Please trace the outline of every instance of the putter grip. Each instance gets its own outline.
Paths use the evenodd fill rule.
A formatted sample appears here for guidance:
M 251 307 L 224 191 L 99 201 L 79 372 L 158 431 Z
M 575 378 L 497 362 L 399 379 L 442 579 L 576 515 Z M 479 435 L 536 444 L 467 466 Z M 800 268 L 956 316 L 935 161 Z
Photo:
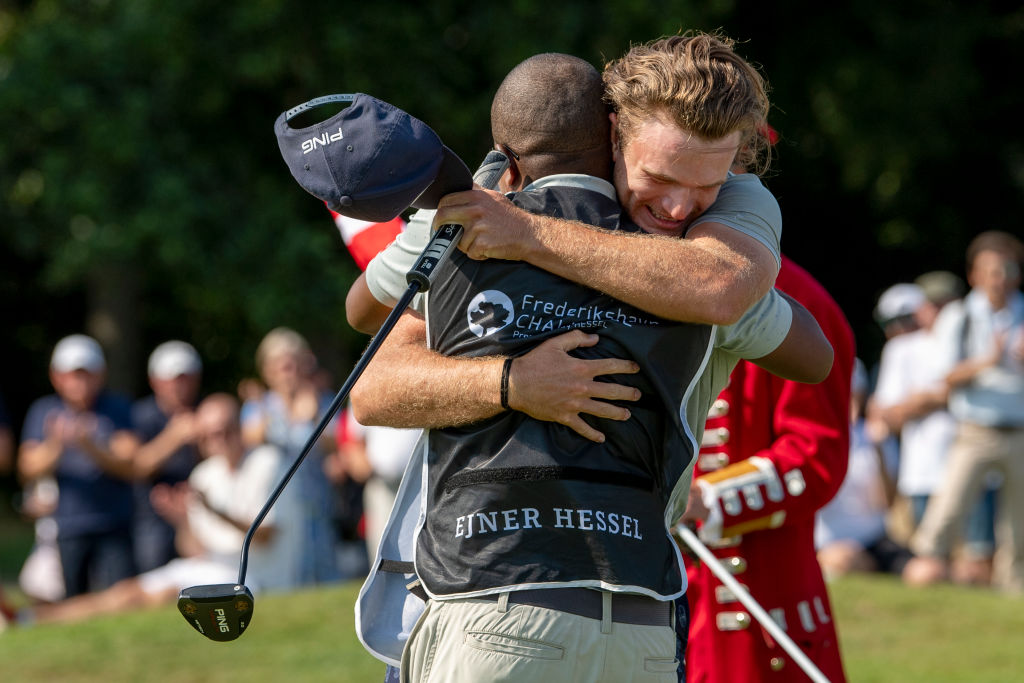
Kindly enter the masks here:
M 413 267 L 407 274 L 406 279 L 408 284 L 418 283 L 420 292 L 428 291 L 433 281 L 434 274 L 439 266 L 457 245 L 462 234 L 463 226 L 448 224 L 439 227 Z M 474 176 L 474 183 L 493 190 L 501 176 L 509 166 L 509 159 L 501 152 L 493 150 L 486 155 Z
M 454 224 L 447 224 L 439 227 L 417 261 L 406 276 L 407 282 L 411 285 L 415 283 L 419 285 L 419 291 L 424 292 L 429 290 L 438 267 L 456 247 L 463 232 L 462 226 Z

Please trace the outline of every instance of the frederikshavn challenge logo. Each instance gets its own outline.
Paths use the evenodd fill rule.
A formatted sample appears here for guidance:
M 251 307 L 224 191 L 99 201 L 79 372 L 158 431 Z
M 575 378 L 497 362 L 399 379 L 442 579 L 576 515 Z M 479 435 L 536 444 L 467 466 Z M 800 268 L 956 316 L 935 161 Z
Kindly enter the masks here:
M 640 315 L 638 310 L 602 295 L 572 301 L 562 297 L 551 299 L 531 293 L 518 294 L 516 303 L 504 292 L 492 289 L 481 292 L 472 298 L 467 307 L 468 329 L 478 337 L 486 337 L 511 325 L 511 338 L 528 338 L 540 334 L 569 331 L 573 329 L 589 329 L 604 328 L 612 325 L 630 327 L 635 325 L 654 326 L 663 324 L 658 320 Z
M 485 290 L 476 295 L 470 302 L 467 308 L 467 315 L 470 331 L 478 337 L 483 337 L 495 333 L 510 324 L 514 317 L 514 307 L 510 298 L 502 292 L 497 290 Z

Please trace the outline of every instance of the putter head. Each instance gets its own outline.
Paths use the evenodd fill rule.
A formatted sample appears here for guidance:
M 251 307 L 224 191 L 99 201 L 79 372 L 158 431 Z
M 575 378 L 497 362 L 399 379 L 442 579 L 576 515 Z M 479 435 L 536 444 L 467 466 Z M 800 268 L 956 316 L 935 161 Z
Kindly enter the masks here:
M 179 593 L 177 607 L 188 623 L 207 638 L 217 641 L 229 641 L 238 638 L 246 629 L 253 613 L 254 599 L 248 588 L 239 584 L 218 584 L 197 586 L 186 588 Z

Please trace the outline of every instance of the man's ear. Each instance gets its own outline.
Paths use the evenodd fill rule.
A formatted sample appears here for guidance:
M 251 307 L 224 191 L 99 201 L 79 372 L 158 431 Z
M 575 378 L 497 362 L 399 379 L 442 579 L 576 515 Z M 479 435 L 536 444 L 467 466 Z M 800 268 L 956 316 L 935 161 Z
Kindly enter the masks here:
M 517 161 L 513 157 L 509 156 L 509 166 L 499 179 L 498 187 L 504 192 L 510 192 L 522 190 L 522 185 L 523 177 Z

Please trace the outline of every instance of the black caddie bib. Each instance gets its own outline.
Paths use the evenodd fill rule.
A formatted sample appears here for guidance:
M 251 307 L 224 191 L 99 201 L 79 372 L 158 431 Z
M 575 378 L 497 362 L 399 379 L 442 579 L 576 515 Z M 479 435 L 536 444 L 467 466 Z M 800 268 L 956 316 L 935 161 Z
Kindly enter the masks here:
M 427 323 L 431 348 L 452 356 L 522 355 L 543 341 L 576 328 L 601 335 L 597 346 L 572 351 L 577 358 L 630 358 L 642 367 L 638 375 L 607 376 L 605 380 L 640 388 L 642 399 L 624 404 L 633 415 L 625 423 L 583 416 L 607 437 L 598 445 L 555 423 L 540 421 L 510 410 L 467 427 L 430 430 L 425 483 L 426 517 L 417 537 L 415 559 L 417 573 L 429 593 L 439 597 L 489 592 L 508 587 L 567 585 L 616 587 L 666 598 L 680 595 L 683 585 L 678 553 L 663 520 L 670 494 L 692 458 L 695 444 L 681 414 L 686 396 L 701 372 L 711 349 L 712 327 L 663 320 L 598 292 L 518 261 L 473 261 L 457 250 L 439 273 L 428 295 Z M 513 202 L 529 211 L 619 229 L 619 205 L 601 193 L 573 187 L 550 187 L 513 195 Z

